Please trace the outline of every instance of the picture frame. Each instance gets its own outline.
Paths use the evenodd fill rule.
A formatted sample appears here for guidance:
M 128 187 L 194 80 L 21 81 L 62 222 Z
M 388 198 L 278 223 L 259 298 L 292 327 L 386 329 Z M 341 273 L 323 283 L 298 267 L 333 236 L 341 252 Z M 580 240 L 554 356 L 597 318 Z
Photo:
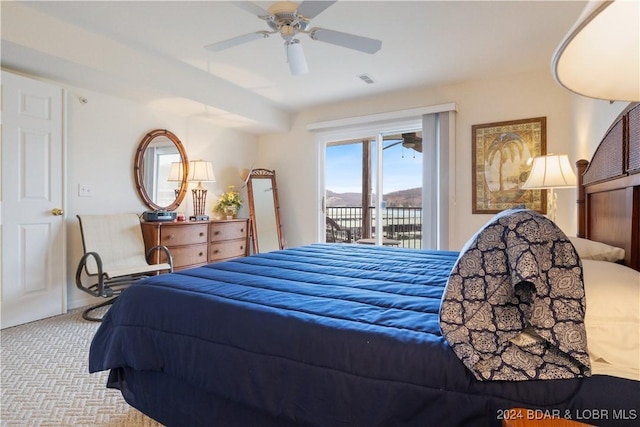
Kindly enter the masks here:
M 493 214 L 509 208 L 523 205 L 527 208 L 546 214 L 547 208 L 547 190 L 525 190 L 521 188 L 528 176 L 533 163 L 528 159 L 546 154 L 546 116 L 527 119 L 472 125 L 472 214 Z

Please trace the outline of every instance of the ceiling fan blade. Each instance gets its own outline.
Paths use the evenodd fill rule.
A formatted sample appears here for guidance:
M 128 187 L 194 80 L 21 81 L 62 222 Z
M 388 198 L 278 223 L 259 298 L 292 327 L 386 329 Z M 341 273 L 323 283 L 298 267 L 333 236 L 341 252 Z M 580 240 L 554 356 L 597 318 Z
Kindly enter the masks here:
M 269 37 L 270 33 L 266 31 L 260 31 L 256 32 L 234 37 L 229 39 L 218 42 L 205 46 L 205 49 L 216 52 L 220 51 L 254 40 Z
M 401 135 L 404 140 L 408 142 L 419 143 L 423 142 L 422 141 L 422 137 L 418 136 L 416 132 L 412 132 L 408 133 L 404 133 Z
M 396 140 L 392 139 L 390 140 L 383 140 L 387 142 L 391 141 L 393 142 L 388 145 L 383 147 L 383 150 L 396 146 L 403 143 L 403 141 L 401 140 Z
M 248 12 L 261 18 L 267 17 L 271 14 L 267 11 L 261 7 L 250 1 L 233 1 L 232 4 Z
M 299 5 L 297 9 L 298 13 L 308 18 L 312 18 L 316 16 L 335 3 L 337 1 L 321 1 L 305 0 Z
M 371 54 L 376 53 L 381 47 L 382 42 L 378 40 L 342 32 L 320 28 L 313 28 L 309 31 L 309 35 L 312 39 L 352 49 Z

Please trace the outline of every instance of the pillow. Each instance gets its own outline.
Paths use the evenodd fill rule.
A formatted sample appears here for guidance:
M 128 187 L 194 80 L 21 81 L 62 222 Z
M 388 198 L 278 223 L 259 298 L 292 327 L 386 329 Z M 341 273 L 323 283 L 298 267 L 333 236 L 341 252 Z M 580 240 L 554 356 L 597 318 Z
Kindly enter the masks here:
M 573 244 L 581 259 L 597 260 L 604 261 L 615 262 L 623 260 L 625 256 L 625 252 L 624 249 L 612 246 L 602 243 L 577 237 L 569 237 L 569 239 Z
M 635 370 L 636 374 L 640 372 L 640 272 L 631 269 L 622 265 L 609 262 L 590 260 L 582 260 L 583 264 L 584 283 L 586 296 L 586 307 L 585 324 L 587 332 L 587 344 L 591 358 L 595 360 L 600 358 L 611 364 Z

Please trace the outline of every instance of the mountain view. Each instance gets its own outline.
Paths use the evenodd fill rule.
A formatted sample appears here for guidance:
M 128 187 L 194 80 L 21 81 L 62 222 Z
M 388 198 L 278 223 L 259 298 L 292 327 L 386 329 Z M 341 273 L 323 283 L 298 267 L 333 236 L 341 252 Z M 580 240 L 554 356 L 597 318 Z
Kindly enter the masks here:
M 421 207 L 421 187 L 420 187 L 410 189 L 391 192 L 384 195 L 384 199 L 387 203 L 387 207 Z M 337 193 L 327 190 L 326 193 L 326 207 L 356 207 L 361 205 L 361 193 Z

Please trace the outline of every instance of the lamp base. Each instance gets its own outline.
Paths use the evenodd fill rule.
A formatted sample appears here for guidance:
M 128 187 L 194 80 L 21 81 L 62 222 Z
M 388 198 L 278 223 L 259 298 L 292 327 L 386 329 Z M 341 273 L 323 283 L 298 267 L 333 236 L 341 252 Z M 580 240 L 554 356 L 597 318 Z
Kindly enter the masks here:
M 192 190 L 194 208 L 193 211 L 193 215 L 189 218 L 191 219 L 195 217 L 198 218 L 205 218 L 205 216 L 207 221 L 210 218 L 206 215 L 204 215 L 207 190 L 203 188 L 200 182 L 197 187 Z
M 548 204 L 547 202 L 548 209 L 547 216 L 551 221 L 555 223 L 556 222 L 557 202 L 557 195 L 552 187 L 551 189 L 550 187 L 548 194 Z
M 210 219 L 208 215 L 193 215 L 189 217 L 190 222 L 191 221 L 207 221 Z

